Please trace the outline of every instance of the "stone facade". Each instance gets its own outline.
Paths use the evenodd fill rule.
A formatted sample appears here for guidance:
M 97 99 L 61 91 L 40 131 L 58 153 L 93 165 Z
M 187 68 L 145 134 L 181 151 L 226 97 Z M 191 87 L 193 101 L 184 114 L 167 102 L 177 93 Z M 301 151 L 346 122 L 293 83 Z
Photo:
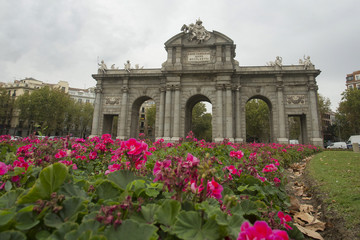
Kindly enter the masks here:
M 202 100 L 212 103 L 212 111 L 213 141 L 221 141 L 226 138 L 236 142 L 243 142 L 246 138 L 245 104 L 251 99 L 256 98 L 262 99 L 268 104 L 271 114 L 271 142 L 288 143 L 289 133 L 288 118 L 294 116 L 301 117 L 302 142 L 322 146 L 320 123 L 318 112 L 316 76 L 320 74 L 308 57 L 306 63 L 301 61 L 296 65 L 283 66 L 281 57 L 275 58 L 275 63 L 267 66 L 251 67 L 240 66 L 238 62 L 234 59 L 236 46 L 230 38 L 217 31 L 207 32 L 198 20 L 195 25 L 184 25 L 181 32 L 168 40 L 165 44 L 167 59 L 159 69 L 130 69 L 130 61 L 126 64 L 124 69 L 104 69 L 103 65 L 93 77 L 97 82 L 92 135 L 99 135 L 111 132 L 111 122 L 114 116 L 118 116 L 118 122 L 117 137 L 121 139 L 137 137 L 140 105 L 145 101 L 151 99 L 156 103 L 156 125 L 155 134 L 156 138 L 162 138 L 167 141 L 175 141 L 185 136 L 191 128 L 191 111 L 194 105 Z M 113 99 L 113 104 L 108 104 L 109 99 Z

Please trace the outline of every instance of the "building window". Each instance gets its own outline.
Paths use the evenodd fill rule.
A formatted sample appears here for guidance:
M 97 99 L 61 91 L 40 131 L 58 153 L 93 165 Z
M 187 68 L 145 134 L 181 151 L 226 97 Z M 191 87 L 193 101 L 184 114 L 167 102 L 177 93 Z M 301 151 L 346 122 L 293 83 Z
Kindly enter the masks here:
M 145 111 L 145 108 L 143 106 L 142 108 L 142 113 L 146 112 Z
M 78 99 L 78 103 L 82 103 L 82 99 Z
M 64 93 L 65 91 L 65 87 L 62 87 L 61 89 Z
M 144 122 L 140 122 L 140 127 L 143 128 L 144 128 Z
M 86 100 L 86 103 L 90 103 L 90 100 Z
M 347 86 L 350 88 L 348 89 L 353 89 L 353 86 L 351 85 Z
M 143 121 L 145 118 L 145 114 L 141 114 L 141 117 L 140 117 Z
M 355 80 L 360 80 L 360 74 L 356 74 L 358 75 L 355 75 Z

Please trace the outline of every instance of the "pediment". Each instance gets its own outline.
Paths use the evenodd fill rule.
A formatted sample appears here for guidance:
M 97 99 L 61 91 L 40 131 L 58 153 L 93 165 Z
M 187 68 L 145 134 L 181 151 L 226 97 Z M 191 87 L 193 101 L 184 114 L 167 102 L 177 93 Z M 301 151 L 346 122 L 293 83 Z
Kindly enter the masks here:
M 221 33 L 216 31 L 211 31 L 213 32 L 208 32 L 210 36 L 208 40 L 204 41 L 199 41 L 195 38 L 191 40 L 189 34 L 191 33 L 186 33 L 182 32 L 174 36 L 164 43 L 166 48 L 182 45 L 180 46 L 187 47 L 185 46 L 193 47 L 197 46 L 197 47 L 213 45 L 232 45 L 234 44 L 233 40 L 224 34 Z

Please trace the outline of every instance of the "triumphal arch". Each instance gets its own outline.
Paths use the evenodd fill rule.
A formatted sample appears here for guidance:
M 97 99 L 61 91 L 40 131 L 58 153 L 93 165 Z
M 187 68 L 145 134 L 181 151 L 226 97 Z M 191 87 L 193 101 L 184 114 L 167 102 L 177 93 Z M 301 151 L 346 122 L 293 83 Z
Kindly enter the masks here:
M 317 86 L 315 78 L 320 74 L 320 70 L 316 69 L 307 56 L 294 65 L 282 65 L 282 58 L 278 56 L 272 61 L 263 66 L 244 66 L 234 59 L 236 46 L 230 38 L 217 31 L 207 31 L 199 19 L 195 23 L 183 26 L 180 33 L 169 39 L 165 44 L 167 59 L 159 69 L 145 69 L 138 66 L 132 68 L 129 61 L 120 69 L 113 64 L 109 69 L 103 61 L 99 65 L 99 69 L 97 74 L 92 75 L 97 82 L 96 87 L 96 95 L 92 131 L 92 135 L 99 135 L 112 132 L 113 118 L 117 119 L 117 138 L 124 139 L 138 136 L 140 106 L 147 100 L 152 99 L 156 105 L 155 137 L 162 138 L 166 141 L 175 141 L 185 136 L 191 128 L 191 112 L 195 104 L 201 101 L 206 101 L 212 103 L 212 131 L 213 141 L 221 141 L 225 138 L 235 142 L 243 142 L 246 138 L 245 104 L 250 100 L 256 98 L 263 99 L 268 105 L 270 110 L 271 142 L 288 143 L 289 139 L 289 117 L 299 117 L 301 124 L 301 142 L 322 146 L 317 98 Z

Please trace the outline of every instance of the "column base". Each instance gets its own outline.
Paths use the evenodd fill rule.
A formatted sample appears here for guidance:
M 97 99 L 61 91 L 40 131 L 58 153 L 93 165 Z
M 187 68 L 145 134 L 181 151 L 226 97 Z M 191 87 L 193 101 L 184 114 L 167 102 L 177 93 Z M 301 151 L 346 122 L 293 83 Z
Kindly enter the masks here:
M 216 138 L 215 137 L 214 142 L 221 142 L 225 139 L 223 138 Z
M 233 142 L 234 144 L 234 141 L 235 143 L 234 138 L 224 138 L 229 140 L 229 142 Z
M 116 139 L 125 140 L 128 138 L 125 136 L 117 136 Z
M 323 147 L 323 139 L 321 138 L 310 138 L 310 141 L 312 145 L 319 147 Z
M 235 138 L 234 142 L 235 140 L 235 143 L 243 143 L 244 141 L 244 139 L 242 138 Z
M 91 138 L 90 139 L 99 135 L 91 135 L 87 138 Z
M 163 138 L 164 142 L 171 142 L 171 138 L 169 137 L 163 137 L 162 140 Z
M 171 142 L 174 142 L 179 141 L 180 137 L 172 137 L 171 140 Z
M 277 142 L 281 144 L 289 144 L 289 139 L 287 138 L 277 138 Z

